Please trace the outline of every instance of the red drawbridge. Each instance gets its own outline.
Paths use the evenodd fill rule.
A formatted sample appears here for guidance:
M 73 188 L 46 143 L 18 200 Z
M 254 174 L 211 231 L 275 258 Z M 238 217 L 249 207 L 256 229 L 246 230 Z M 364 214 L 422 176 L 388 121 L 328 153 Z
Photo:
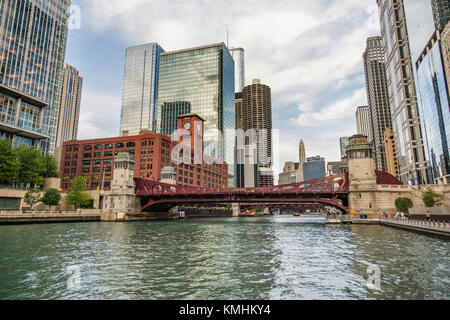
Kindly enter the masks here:
M 257 188 L 237 189 L 213 189 L 178 186 L 171 185 L 139 178 L 135 178 L 136 190 L 136 195 L 141 198 L 142 207 L 142 211 L 151 212 L 157 212 L 166 211 L 175 206 L 202 204 L 227 204 L 236 203 L 244 205 L 248 204 L 271 207 L 279 205 L 284 207 L 289 206 L 297 207 L 300 205 L 314 205 L 334 207 L 344 212 L 348 211 L 349 178 L 347 173 L 343 174 L 295 184 Z

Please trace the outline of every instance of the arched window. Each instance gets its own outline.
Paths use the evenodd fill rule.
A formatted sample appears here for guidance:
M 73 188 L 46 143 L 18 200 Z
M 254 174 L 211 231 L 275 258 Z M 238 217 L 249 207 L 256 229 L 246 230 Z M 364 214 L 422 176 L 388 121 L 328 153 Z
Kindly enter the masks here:
M 109 150 L 107 149 L 113 149 L 113 144 L 106 144 L 105 147 L 105 149 Z
M 130 142 L 128 143 L 127 144 L 127 148 L 131 148 L 135 147 L 135 143 L 134 142 Z
M 124 148 L 124 144 L 122 143 L 118 143 L 114 146 L 117 148 Z
M 96 145 L 95 148 L 95 150 L 102 150 L 103 149 L 103 145 Z
M 92 146 L 88 145 L 90 146 L 86 146 L 85 145 L 84 150 L 88 151 L 86 150 L 92 150 Z

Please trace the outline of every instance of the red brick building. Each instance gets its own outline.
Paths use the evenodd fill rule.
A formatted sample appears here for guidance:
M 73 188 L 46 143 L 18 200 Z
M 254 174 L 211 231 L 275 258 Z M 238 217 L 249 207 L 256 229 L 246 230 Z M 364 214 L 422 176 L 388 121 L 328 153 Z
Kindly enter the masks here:
M 162 167 L 173 165 L 177 173 L 177 184 L 195 187 L 214 188 L 228 188 L 228 167 L 226 163 L 222 164 L 216 159 L 203 155 L 203 119 L 195 115 L 187 115 L 179 118 L 179 129 L 183 130 L 177 141 L 172 141 L 171 137 L 149 131 L 142 131 L 139 135 L 135 136 L 109 138 L 86 140 L 78 140 L 65 142 L 62 147 L 61 163 L 60 167 L 62 182 L 62 190 L 68 190 L 70 186 L 70 180 L 76 177 L 83 176 L 87 178 L 89 190 L 103 189 L 109 190 L 113 175 L 115 156 L 120 152 L 128 152 L 134 156 L 135 162 L 135 177 L 159 181 Z M 180 149 L 180 143 L 187 134 L 191 135 L 191 143 L 189 147 L 191 151 L 190 160 L 187 147 Z M 183 159 L 182 163 L 173 163 L 172 158 L 172 152 L 175 147 L 176 151 L 175 161 Z

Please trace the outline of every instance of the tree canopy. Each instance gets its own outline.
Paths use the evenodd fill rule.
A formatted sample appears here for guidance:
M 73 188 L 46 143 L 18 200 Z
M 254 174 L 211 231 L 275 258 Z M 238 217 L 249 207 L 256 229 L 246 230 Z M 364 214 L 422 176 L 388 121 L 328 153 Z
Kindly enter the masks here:
M 41 194 L 39 189 L 32 189 L 25 194 L 24 199 L 25 203 L 29 205 L 30 205 L 31 208 L 33 208 L 33 206 L 41 201 Z
M 11 141 L 4 139 L 0 139 L 0 184 L 10 185 L 14 183 L 29 184 L 39 186 L 43 184 L 45 178 L 58 178 L 59 174 L 56 159 L 50 155 L 42 155 L 40 151 L 30 146 L 23 146 L 16 148 L 13 147 Z
M 77 209 L 82 206 L 90 206 L 90 198 L 89 194 L 85 192 L 87 189 L 87 179 L 84 177 L 76 177 L 70 181 L 70 191 L 66 197 L 66 204 L 74 205 Z
M 422 198 L 422 199 L 424 203 L 427 207 L 439 207 L 443 206 L 445 198 L 444 195 L 434 192 L 431 188 L 427 188 L 427 190 L 423 193 Z
M 49 207 L 58 205 L 61 200 L 61 195 L 59 191 L 55 189 L 49 188 L 45 193 L 42 199 L 41 198 L 42 203 L 43 203 L 49 206 Z
M 412 200 L 410 198 L 404 197 L 405 198 L 400 198 L 396 199 L 395 203 L 396 209 L 402 212 L 407 213 L 409 210 L 410 209 L 414 207 Z

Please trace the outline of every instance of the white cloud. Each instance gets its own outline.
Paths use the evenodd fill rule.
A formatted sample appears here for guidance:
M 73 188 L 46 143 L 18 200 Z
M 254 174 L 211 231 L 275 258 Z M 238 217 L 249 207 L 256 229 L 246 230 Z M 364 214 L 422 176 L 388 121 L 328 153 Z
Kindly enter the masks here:
M 356 106 L 365 105 L 366 103 L 366 88 L 362 88 L 354 91 L 351 96 L 342 99 L 332 103 L 319 110 L 310 112 L 302 112 L 296 122 L 300 125 L 309 127 L 318 126 L 323 126 L 323 123 L 330 122 L 330 121 L 334 122 L 353 115 L 355 114 Z
M 118 136 L 120 123 L 121 95 L 110 95 L 109 93 L 97 92 L 92 91 L 88 88 L 83 89 L 78 135 L 78 139 L 91 139 Z

